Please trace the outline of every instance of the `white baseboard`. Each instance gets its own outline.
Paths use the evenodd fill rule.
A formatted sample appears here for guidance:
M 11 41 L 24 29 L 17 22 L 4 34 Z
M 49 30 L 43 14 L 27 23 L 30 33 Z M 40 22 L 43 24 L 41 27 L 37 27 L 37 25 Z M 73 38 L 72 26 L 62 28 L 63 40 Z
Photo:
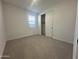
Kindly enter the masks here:
M 53 36 L 54 39 L 58 40 L 71 44 L 73 44 L 73 42 L 64 40 L 60 38 Z
M 22 38 L 31 36 L 36 35 L 40 35 L 38 34 L 31 34 L 29 35 L 24 35 L 16 37 L 14 37 L 10 39 L 7 40 L 13 40 Z
M 28 35 L 24 35 L 16 37 L 14 37 L 10 39 L 7 40 L 13 40 L 22 38 L 32 36 L 37 35 L 41 35 L 39 34 L 30 34 Z M 54 38 L 54 39 L 62 41 L 68 43 L 73 44 L 73 42 L 64 40 L 60 38 L 53 36 L 51 37 Z M 48 35 L 48 37 L 49 37 L 49 36 Z

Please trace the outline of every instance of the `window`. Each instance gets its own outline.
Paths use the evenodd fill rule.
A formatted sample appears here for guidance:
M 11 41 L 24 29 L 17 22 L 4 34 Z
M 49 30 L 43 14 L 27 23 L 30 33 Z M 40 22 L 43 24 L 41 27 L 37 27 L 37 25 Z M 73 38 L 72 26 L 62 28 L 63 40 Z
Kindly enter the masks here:
M 29 15 L 28 18 L 28 25 L 31 27 L 35 27 L 36 23 L 35 25 L 35 16 L 31 15 Z

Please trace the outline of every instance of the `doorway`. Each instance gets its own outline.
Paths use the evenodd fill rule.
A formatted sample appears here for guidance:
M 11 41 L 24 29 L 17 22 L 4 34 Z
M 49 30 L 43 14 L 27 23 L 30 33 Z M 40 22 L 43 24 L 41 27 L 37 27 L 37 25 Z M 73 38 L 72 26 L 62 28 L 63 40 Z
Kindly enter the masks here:
M 47 15 L 43 14 L 41 16 L 41 35 L 44 35 L 45 37 L 45 16 Z

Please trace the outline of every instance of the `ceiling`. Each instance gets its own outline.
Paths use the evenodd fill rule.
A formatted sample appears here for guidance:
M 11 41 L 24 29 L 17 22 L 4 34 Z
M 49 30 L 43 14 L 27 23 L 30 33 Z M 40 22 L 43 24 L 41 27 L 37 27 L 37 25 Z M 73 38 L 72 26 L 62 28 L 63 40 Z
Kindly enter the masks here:
M 43 12 L 43 11 L 48 9 L 49 8 L 62 1 L 63 0 L 3 0 L 3 2 L 5 2 L 19 7 L 33 11 L 38 13 Z

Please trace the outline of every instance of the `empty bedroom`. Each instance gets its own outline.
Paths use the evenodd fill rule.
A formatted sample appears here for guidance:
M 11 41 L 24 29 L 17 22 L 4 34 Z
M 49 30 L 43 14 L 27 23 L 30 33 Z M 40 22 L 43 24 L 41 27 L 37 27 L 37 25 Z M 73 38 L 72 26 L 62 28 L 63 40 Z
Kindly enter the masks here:
M 77 42 L 78 44 L 77 35 L 77 0 L 0 0 L 0 59 L 77 59 Z

